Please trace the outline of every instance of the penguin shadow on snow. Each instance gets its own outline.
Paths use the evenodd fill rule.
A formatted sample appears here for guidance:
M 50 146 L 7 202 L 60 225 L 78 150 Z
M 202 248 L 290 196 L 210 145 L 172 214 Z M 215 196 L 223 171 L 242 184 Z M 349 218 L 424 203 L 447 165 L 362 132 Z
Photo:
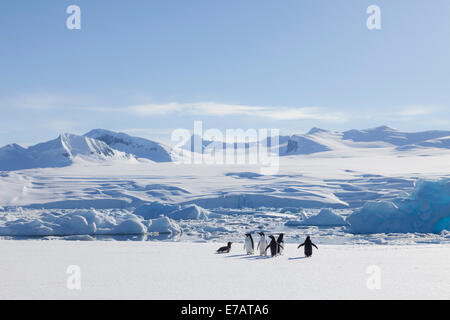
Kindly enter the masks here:
M 241 258 L 241 259 L 252 260 L 253 260 L 270 259 L 271 257 L 270 256 L 266 256 L 252 255 L 246 255 L 246 256 Z
M 262 256 L 256 255 L 240 254 L 237 254 L 233 255 L 228 255 L 223 257 L 228 258 L 230 258 L 250 260 L 268 259 L 272 257 L 268 256 Z
M 232 255 L 224 256 L 226 258 L 240 258 L 238 257 L 244 258 L 249 256 L 246 254 L 236 254 Z
M 239 254 L 235 254 L 233 255 L 224 255 L 224 258 L 232 258 L 244 260 L 264 260 L 274 258 L 269 255 L 264 256 L 256 255 Z M 288 257 L 288 260 L 299 260 L 306 259 L 309 257 L 303 256 L 299 257 Z M 276 258 L 280 258 L 283 256 L 276 256 L 278 257 L 273 257 Z
M 288 260 L 297 260 L 306 259 L 309 257 L 303 256 L 299 257 L 289 257 Z

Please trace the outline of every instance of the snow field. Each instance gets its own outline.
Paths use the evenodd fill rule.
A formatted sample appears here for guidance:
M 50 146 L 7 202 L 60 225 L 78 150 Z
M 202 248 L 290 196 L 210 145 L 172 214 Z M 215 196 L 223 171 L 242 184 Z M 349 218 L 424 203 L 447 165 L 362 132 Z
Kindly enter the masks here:
M 312 258 L 303 258 L 303 250 L 296 250 L 297 244 L 287 244 L 283 255 L 275 258 L 262 258 L 256 255 L 248 256 L 244 254 L 241 243 L 233 244 L 231 253 L 222 255 L 213 253 L 222 243 L 115 242 L 40 241 L 0 241 L 0 299 L 7 299 L 310 299 L 450 299 L 450 272 L 448 268 L 450 258 L 448 245 L 418 246 L 387 246 L 323 245 L 315 241 L 320 250 L 314 250 Z M 68 266 L 79 266 L 81 290 L 67 289 L 67 281 L 73 274 L 66 273 Z M 378 282 L 381 288 L 376 289 Z M 377 276 L 379 270 L 379 283 Z

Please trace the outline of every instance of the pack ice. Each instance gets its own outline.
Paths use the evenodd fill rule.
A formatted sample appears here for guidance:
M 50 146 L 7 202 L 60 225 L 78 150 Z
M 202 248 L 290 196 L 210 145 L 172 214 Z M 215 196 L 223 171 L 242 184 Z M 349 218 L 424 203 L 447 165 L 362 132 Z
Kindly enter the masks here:
M 146 220 L 125 210 L 65 210 L 61 211 L 35 210 L 30 210 L 24 211 L 20 209 L 16 211 L 8 211 L 3 214 L 1 218 L 0 229 L 0 235 L 17 236 L 56 236 L 79 235 L 123 235 L 144 234 L 148 232 L 166 233 L 181 232 L 180 228 L 174 221 L 167 217 Z

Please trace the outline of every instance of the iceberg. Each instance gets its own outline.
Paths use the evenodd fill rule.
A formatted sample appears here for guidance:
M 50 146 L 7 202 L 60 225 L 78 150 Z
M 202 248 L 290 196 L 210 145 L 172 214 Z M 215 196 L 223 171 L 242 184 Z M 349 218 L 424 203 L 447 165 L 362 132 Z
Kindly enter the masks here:
M 160 217 L 162 215 L 167 215 L 172 212 L 180 208 L 180 206 L 178 205 L 162 203 L 157 201 L 155 201 L 148 204 L 145 204 L 137 208 L 134 212 L 135 216 L 136 215 L 142 216 L 145 219 L 152 219 Z
M 450 230 L 450 179 L 443 179 L 439 180 L 418 180 L 413 191 L 408 197 L 395 199 L 389 202 L 367 202 L 364 207 L 352 213 L 347 219 L 350 224 L 350 231 L 354 233 L 406 233 L 410 232 L 427 233 L 440 233 L 445 230 Z
M 146 228 L 142 223 L 142 222 L 137 219 L 129 219 L 122 222 L 113 229 L 113 233 L 116 234 L 122 234 L 126 235 L 133 234 L 142 234 L 146 233 L 147 229 Z
M 183 207 L 170 213 L 168 216 L 172 219 L 177 220 L 198 220 L 207 219 L 210 212 L 194 204 L 190 204 L 190 205 L 183 206 Z
M 181 233 L 181 229 L 176 222 L 169 218 L 165 216 L 159 218 L 150 220 L 148 222 L 148 226 L 147 228 L 148 232 L 167 233 Z
M 347 225 L 347 224 L 344 218 L 343 218 L 339 215 L 335 213 L 330 209 L 323 209 L 316 215 L 314 215 L 307 218 L 299 222 L 299 225 L 314 226 L 340 226 Z

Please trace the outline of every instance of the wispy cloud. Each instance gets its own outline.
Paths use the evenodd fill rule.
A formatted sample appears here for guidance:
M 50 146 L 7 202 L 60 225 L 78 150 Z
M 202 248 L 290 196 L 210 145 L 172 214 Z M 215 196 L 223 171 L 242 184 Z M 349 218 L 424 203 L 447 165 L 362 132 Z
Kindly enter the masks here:
M 299 120 L 304 119 L 313 120 L 336 121 L 342 122 L 347 120 L 346 115 L 334 112 L 330 112 L 323 108 L 317 107 L 284 107 L 256 106 L 229 104 L 210 102 L 200 102 L 198 103 L 179 103 L 157 104 L 145 104 L 126 107 L 125 110 L 140 116 L 157 116 L 173 114 L 195 115 L 216 116 L 246 116 L 259 117 L 277 120 Z
M 407 117 L 414 117 L 419 116 L 430 115 L 440 111 L 441 108 L 437 106 L 429 105 L 415 105 L 411 106 L 402 107 L 399 111 L 393 113 L 393 115 Z
M 348 116 L 351 121 L 359 121 L 363 120 L 367 121 L 370 120 L 382 123 L 393 121 L 403 122 L 404 121 L 415 121 L 419 119 L 423 119 L 429 117 L 435 116 L 443 113 L 446 107 L 435 105 L 408 105 L 406 106 L 382 107 L 376 108 L 374 107 L 370 108 L 370 112 L 364 112 L 358 113 L 356 112 Z
M 213 102 L 179 103 L 174 102 L 163 104 L 140 104 L 123 107 L 111 108 L 90 108 L 90 110 L 101 112 L 123 112 L 142 117 L 149 117 L 173 115 L 182 116 L 192 115 L 193 116 L 215 116 L 220 117 L 233 116 L 256 117 L 279 121 L 298 120 L 313 120 L 334 123 L 344 123 L 354 121 L 361 119 L 372 119 L 378 121 L 385 121 L 394 120 L 399 121 L 436 114 L 442 111 L 442 107 L 431 105 L 416 105 L 387 108 L 371 108 L 376 110 L 376 112 L 361 114 L 355 112 L 343 111 L 337 112 L 336 108 L 318 107 L 297 107 L 275 106 L 266 106 L 231 104 Z
M 16 95 L 11 97 L 0 97 L 0 109 L 14 109 L 51 112 L 72 110 L 78 112 L 88 111 L 99 113 L 121 114 L 133 117 L 157 117 L 172 116 L 176 117 L 199 116 L 226 117 L 232 116 L 245 117 L 255 117 L 277 121 L 301 120 L 320 121 L 331 123 L 346 123 L 363 120 L 381 123 L 388 121 L 397 121 L 402 122 L 425 117 L 436 116 L 443 113 L 446 108 L 434 105 L 411 105 L 392 107 L 369 108 L 369 112 L 355 112 L 355 108 L 339 108 L 338 112 L 336 107 L 332 108 L 320 106 L 271 106 L 232 104 L 217 102 L 206 102 L 184 103 L 175 102 L 158 104 L 159 103 L 145 103 L 128 105 L 108 105 L 95 98 L 81 95 L 42 93 Z M 363 110 L 368 108 L 360 108 Z

